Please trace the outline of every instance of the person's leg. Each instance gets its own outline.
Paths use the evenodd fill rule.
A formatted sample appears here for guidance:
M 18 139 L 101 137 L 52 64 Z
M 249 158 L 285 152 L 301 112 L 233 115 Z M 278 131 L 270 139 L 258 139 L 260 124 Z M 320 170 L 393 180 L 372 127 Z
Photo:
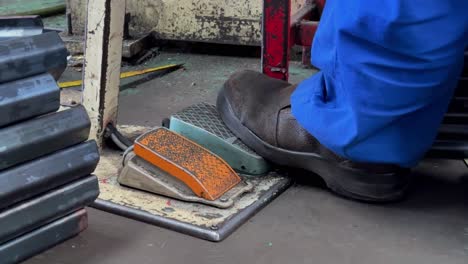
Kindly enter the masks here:
M 313 47 L 312 63 L 320 69 L 319 73 L 301 83 L 298 88 L 287 83 L 269 78 L 259 73 L 246 71 L 233 75 L 225 84 L 218 97 L 218 109 L 226 125 L 245 143 L 261 155 L 277 164 L 302 168 L 320 175 L 331 189 L 344 196 L 367 201 L 389 201 L 401 198 L 407 187 L 409 179 L 407 167 L 413 166 L 430 147 L 451 97 L 462 66 L 463 51 L 467 43 L 468 29 L 467 2 L 455 0 L 442 1 L 434 0 L 418 0 L 346 1 L 328 0 Z
M 468 41 L 468 1 L 450 0 L 445 1 L 433 0 L 386 0 L 372 1 L 364 0 L 346 1 L 328 0 L 313 46 L 312 55 L 312 63 L 322 71 L 301 84 L 292 97 L 292 112 L 299 122 L 324 145 L 339 155 L 355 161 L 398 164 L 402 166 L 413 166 L 420 160 L 432 144 L 457 83 L 463 64 L 463 53 Z

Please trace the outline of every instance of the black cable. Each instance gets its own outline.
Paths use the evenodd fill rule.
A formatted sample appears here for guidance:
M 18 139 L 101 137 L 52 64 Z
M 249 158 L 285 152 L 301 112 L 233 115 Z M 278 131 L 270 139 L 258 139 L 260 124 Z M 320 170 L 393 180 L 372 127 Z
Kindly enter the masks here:
M 103 136 L 107 139 L 110 139 L 114 144 L 122 150 L 125 151 L 129 148 L 133 146 L 133 142 L 129 139 L 120 133 L 115 126 L 111 123 L 109 123 L 106 128 L 106 132 Z

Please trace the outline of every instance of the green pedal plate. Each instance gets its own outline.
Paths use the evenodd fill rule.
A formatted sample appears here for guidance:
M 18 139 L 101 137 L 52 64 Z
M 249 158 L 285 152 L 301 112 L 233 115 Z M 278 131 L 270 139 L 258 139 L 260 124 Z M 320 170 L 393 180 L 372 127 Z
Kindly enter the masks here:
M 269 171 L 270 167 L 267 161 L 250 149 L 241 141 L 225 126 L 214 105 L 205 103 L 201 103 L 189 107 L 171 116 L 170 121 L 170 130 L 180 134 L 208 149 L 226 161 L 232 168 L 241 173 L 252 175 L 260 175 L 265 174 Z

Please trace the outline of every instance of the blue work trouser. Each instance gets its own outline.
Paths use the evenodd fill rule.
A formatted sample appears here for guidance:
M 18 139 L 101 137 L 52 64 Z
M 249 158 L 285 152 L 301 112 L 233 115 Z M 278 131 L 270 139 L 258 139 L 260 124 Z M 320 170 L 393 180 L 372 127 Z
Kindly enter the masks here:
M 312 47 L 312 64 L 320 69 L 319 73 L 302 82 L 291 97 L 293 114 L 301 124 L 324 145 L 339 155 L 355 161 L 398 164 L 402 166 L 414 166 L 432 145 L 455 88 L 463 66 L 463 54 L 468 42 L 468 0 L 328 0 Z

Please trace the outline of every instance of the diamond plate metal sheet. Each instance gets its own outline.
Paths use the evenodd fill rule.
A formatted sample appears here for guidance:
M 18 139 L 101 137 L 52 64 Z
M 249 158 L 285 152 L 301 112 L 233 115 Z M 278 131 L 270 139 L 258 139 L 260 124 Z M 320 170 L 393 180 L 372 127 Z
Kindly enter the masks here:
M 247 146 L 234 135 L 225 125 L 222 120 L 217 111 L 216 106 L 209 104 L 205 103 L 201 103 L 189 107 L 178 113 L 171 115 L 175 118 L 179 119 L 184 122 L 188 123 L 201 128 L 209 132 L 226 141 L 231 141 L 232 144 L 237 146 L 242 149 L 252 154 L 257 154 Z

